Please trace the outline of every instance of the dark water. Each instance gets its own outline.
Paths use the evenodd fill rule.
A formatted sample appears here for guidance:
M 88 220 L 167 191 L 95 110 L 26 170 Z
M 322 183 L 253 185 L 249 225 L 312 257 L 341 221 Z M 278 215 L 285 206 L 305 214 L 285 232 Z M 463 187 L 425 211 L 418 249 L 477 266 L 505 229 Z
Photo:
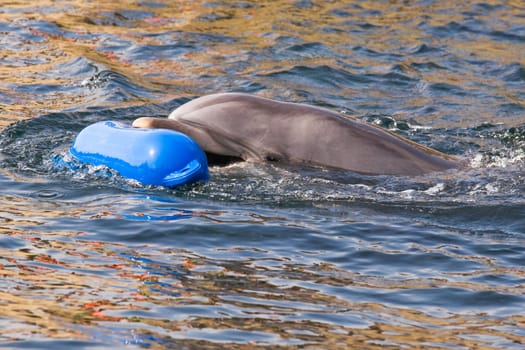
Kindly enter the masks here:
M 0 269 L 0 344 L 8 348 L 68 349 L 73 348 L 332 348 L 521 349 L 525 347 L 525 41 L 525 5 L 521 2 L 412 2 L 259 2 L 170 2 L 158 1 L 99 3 L 34 1 L 6 4 L 0 8 Z M 77 132 L 94 121 L 109 119 L 131 121 L 140 116 L 163 116 L 193 97 L 224 91 L 242 91 L 278 99 L 328 107 L 380 125 L 413 140 L 464 159 L 470 165 L 464 170 L 416 178 L 365 176 L 335 171 L 245 163 L 212 169 L 210 183 L 173 189 L 140 186 L 105 169 L 85 166 L 70 159 L 67 150 Z

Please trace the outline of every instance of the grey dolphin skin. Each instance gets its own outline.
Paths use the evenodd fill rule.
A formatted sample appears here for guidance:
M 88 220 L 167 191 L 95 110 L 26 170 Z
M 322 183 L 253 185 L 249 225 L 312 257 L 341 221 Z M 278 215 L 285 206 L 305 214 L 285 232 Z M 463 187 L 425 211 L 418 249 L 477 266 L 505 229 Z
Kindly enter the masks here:
M 462 165 L 457 159 L 411 141 L 377 127 L 323 108 L 302 104 L 282 102 L 247 94 L 235 93 L 223 93 L 204 96 L 193 100 L 176 109 L 166 118 L 143 117 L 134 121 L 133 126 L 138 127 L 172 129 L 186 134 L 195 140 L 207 154 L 235 158 L 242 160 L 275 161 L 343 169 L 362 174 L 377 175 L 401 175 L 412 176 L 458 168 Z

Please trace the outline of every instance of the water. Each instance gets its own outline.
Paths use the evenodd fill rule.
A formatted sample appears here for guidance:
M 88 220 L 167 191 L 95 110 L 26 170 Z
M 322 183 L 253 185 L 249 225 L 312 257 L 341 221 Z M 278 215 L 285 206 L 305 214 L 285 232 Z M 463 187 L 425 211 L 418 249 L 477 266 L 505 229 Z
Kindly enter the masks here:
M 75 1 L 9 3 L 0 7 L 0 234 L 0 344 L 7 348 L 252 348 L 491 348 L 522 349 L 525 345 L 525 179 L 523 173 L 525 162 L 525 6 L 520 2 L 416 2 L 412 4 L 369 1 L 341 2 L 261 2 L 157 1 L 97 3 Z M 277 99 L 323 106 L 377 124 L 420 143 L 463 158 L 469 166 L 464 170 L 413 178 L 357 175 L 336 171 L 250 163 L 211 168 L 211 182 L 175 189 L 141 186 L 107 170 L 75 163 L 66 151 L 77 132 L 94 121 L 109 119 L 129 121 L 141 116 L 166 116 L 172 109 L 193 98 L 222 91 L 243 91 Z

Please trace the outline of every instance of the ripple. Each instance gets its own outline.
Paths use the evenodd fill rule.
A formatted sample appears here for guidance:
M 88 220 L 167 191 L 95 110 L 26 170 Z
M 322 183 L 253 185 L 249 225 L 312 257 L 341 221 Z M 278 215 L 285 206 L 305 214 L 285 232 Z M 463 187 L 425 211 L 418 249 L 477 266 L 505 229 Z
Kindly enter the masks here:
M 305 85 L 310 85 L 323 86 L 333 88 L 337 88 L 346 85 L 367 83 L 371 80 L 361 75 L 353 74 L 342 69 L 338 69 L 328 66 L 323 65 L 323 66 L 314 67 L 300 66 L 294 67 L 288 70 L 275 72 L 266 74 L 265 77 L 287 81 L 291 81 Z
M 372 77 L 375 82 L 387 86 L 397 86 L 414 87 L 418 84 L 419 80 L 410 76 L 407 72 L 407 70 L 404 66 L 400 65 L 395 65 L 393 66 L 389 66 L 384 69 L 375 68 L 375 70 L 365 75 L 368 77 Z
M 51 190 L 41 190 L 33 194 L 36 196 L 43 199 L 54 199 L 58 198 L 63 197 L 63 194 L 57 191 Z
M 95 17 L 90 17 L 89 20 L 93 24 L 105 26 L 114 26 L 130 28 L 134 28 L 140 25 L 140 21 L 144 20 L 146 18 L 150 17 L 154 14 L 150 11 L 132 10 L 118 10 L 120 11 L 108 12 L 104 12 Z
M 317 42 L 311 42 L 309 43 L 305 43 L 293 45 L 287 48 L 287 50 L 291 51 L 297 54 L 302 57 L 317 57 L 326 56 L 330 51 L 324 44 Z
M 433 34 L 439 37 L 449 37 L 456 36 L 462 34 L 479 34 L 480 32 L 479 30 L 475 29 L 471 25 L 467 25 L 463 23 L 459 23 L 455 21 L 451 21 L 445 25 L 433 27 L 432 30 Z M 464 37 L 465 39 L 470 36 L 466 35 Z
M 96 64 L 87 59 L 83 57 L 78 57 L 69 61 L 56 65 L 53 71 L 47 73 L 48 76 L 58 78 L 62 77 L 65 75 L 72 77 L 82 77 L 91 76 L 97 73 L 100 69 Z
M 429 62 L 416 63 L 416 62 L 411 63 L 411 67 L 418 69 L 416 70 L 425 71 L 444 70 L 446 70 L 446 68 L 434 62 L 433 62 Z
M 379 52 L 370 48 L 361 46 L 356 46 L 351 49 L 355 52 L 361 54 L 366 57 L 375 59 L 381 62 L 381 61 L 386 62 L 398 61 L 401 57 L 401 56 L 402 55 L 388 52 Z
M 503 75 L 503 79 L 510 82 L 521 82 L 525 81 L 525 69 L 523 66 L 518 64 L 519 65 L 513 65 L 510 72 L 507 73 Z
M 47 348 L 47 347 L 59 350 L 64 348 L 64 350 L 73 348 L 78 349 L 91 349 L 96 348 L 100 346 L 106 346 L 110 344 L 98 341 L 89 340 L 91 341 L 69 340 L 51 340 L 47 341 L 39 340 L 35 341 L 29 340 L 25 340 L 23 341 L 4 342 L 0 346 L 1 347 L 17 349 L 28 349 Z
M 525 28 L 522 28 L 518 29 L 514 29 L 507 31 L 494 31 L 490 32 L 491 36 L 492 36 L 496 39 L 501 40 L 501 39 L 508 40 L 512 42 L 522 43 L 521 44 L 525 43 Z
M 155 97 L 155 91 L 143 87 L 131 81 L 125 76 L 119 73 L 109 70 L 103 70 L 84 80 L 80 85 L 97 93 L 97 102 L 100 103 L 103 101 L 112 102 L 128 101 L 132 100 L 141 99 L 146 100 Z
M 430 45 L 424 43 L 411 47 L 408 51 L 412 54 L 417 55 L 421 55 L 432 54 L 442 52 L 442 49 L 438 47 L 434 47 Z

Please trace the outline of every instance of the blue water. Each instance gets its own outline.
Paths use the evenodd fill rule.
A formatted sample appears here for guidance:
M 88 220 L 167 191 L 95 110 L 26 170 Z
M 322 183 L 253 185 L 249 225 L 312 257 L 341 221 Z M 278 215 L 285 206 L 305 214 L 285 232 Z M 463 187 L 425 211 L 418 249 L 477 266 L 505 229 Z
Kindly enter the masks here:
M 496 4 L 470 1 L 459 4 L 418 1 L 409 6 L 394 2 L 204 2 L 148 2 L 103 4 L 39 2 L 1 6 L 0 117 L 0 346 L 8 348 L 263 348 L 337 348 L 522 349 L 525 345 L 525 109 L 525 7 L 520 3 Z M 200 95 L 227 91 L 242 91 L 277 99 L 323 106 L 381 126 L 417 142 L 464 159 L 468 166 L 461 170 L 412 178 L 361 175 L 340 171 L 271 164 L 245 163 L 210 168 L 211 182 L 173 189 L 141 185 L 104 168 L 79 164 L 67 152 L 76 133 L 95 121 L 111 119 L 129 122 L 140 116 L 166 116 L 171 110 Z

